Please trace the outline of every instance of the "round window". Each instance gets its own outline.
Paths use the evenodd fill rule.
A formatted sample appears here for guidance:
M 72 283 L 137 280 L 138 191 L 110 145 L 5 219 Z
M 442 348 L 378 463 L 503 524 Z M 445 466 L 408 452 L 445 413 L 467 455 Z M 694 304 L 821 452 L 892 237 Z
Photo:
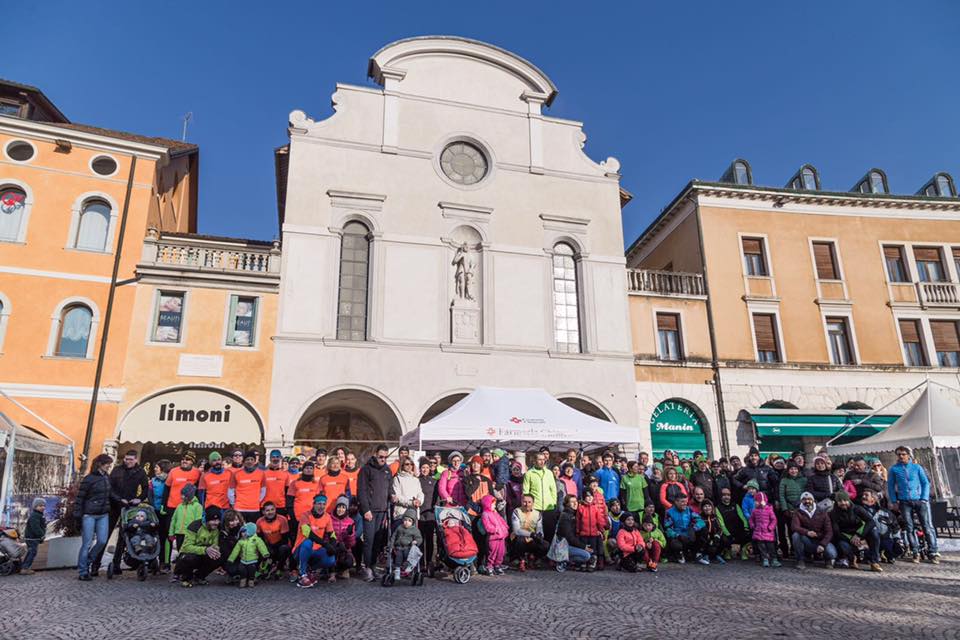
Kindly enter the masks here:
M 32 145 L 24 141 L 13 141 L 8 145 L 6 150 L 8 157 L 15 161 L 22 162 L 26 162 L 33 158 L 35 151 Z
M 445 175 L 453 182 L 463 185 L 472 185 L 477 183 L 485 177 L 488 169 L 487 159 L 481 150 L 472 144 L 465 142 L 456 142 L 447 146 L 440 155 L 440 165 Z
M 91 166 L 94 172 L 103 176 L 109 176 L 114 174 L 118 167 L 116 160 L 107 156 L 99 156 L 92 161 Z

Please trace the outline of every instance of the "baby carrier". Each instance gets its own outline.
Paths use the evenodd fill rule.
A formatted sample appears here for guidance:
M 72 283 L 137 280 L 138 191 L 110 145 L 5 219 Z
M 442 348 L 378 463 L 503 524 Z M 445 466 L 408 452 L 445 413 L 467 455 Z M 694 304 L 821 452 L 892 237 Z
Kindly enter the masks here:
M 144 581 L 149 573 L 156 575 L 159 571 L 159 555 L 161 547 L 159 532 L 159 520 L 154 509 L 145 502 L 135 506 L 121 510 L 119 538 L 115 553 L 123 553 L 123 562 L 137 571 L 138 580 Z M 107 569 L 108 580 L 113 578 L 113 564 L 111 563 Z

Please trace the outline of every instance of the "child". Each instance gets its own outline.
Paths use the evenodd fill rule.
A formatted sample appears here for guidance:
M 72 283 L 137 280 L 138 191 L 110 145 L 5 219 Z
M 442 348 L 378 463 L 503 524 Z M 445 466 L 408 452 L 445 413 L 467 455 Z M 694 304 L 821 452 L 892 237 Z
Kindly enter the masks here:
M 617 538 L 621 524 L 621 520 L 623 515 L 621 503 L 616 497 L 608 501 L 607 506 L 607 528 L 603 545 L 606 563 L 611 564 L 619 564 L 621 554 L 617 542 Z
M 723 518 L 718 515 L 712 501 L 705 499 L 701 506 L 701 517 L 705 524 L 704 528 L 698 532 L 701 544 L 701 549 L 708 559 L 712 558 L 718 564 L 726 564 L 723 556 L 730 547 L 730 535 L 725 525 Z
M 25 528 L 24 535 L 24 540 L 27 546 L 27 553 L 21 565 L 21 569 L 20 573 L 23 575 L 32 575 L 34 572 L 31 567 L 37 553 L 39 545 L 44 541 L 46 532 L 46 522 L 44 515 L 46 504 L 45 499 L 37 497 L 32 503 L 32 509 Z
M 391 545 L 394 555 L 394 579 L 397 580 L 409 574 L 409 570 L 404 566 L 411 548 L 415 545 L 422 545 L 423 537 L 416 524 L 417 517 L 415 509 L 407 509 L 403 516 L 401 525 L 394 532 L 391 539 Z
M 196 520 L 201 520 L 204 512 L 203 507 L 196 495 L 196 486 L 191 483 L 186 483 L 181 490 L 182 501 L 176 508 L 171 518 L 168 534 L 168 542 L 171 553 L 174 546 L 179 551 L 182 547 L 187 527 Z M 177 581 L 176 576 L 172 576 L 171 581 Z
M 742 511 L 745 518 L 749 521 L 752 512 L 755 506 L 756 497 L 759 492 L 759 486 L 756 480 L 750 480 L 745 485 L 747 493 L 744 496 L 741 502 Z
M 604 492 L 600 487 L 599 481 L 595 476 L 590 476 L 585 480 L 586 487 L 584 490 L 584 496 L 588 493 L 593 493 L 594 501 L 600 508 L 606 516 L 606 504 Z
M 617 545 L 622 556 L 619 566 L 622 571 L 636 572 L 643 563 L 646 557 L 646 545 L 641 532 L 637 529 L 635 518 L 632 513 L 627 512 L 622 515 L 619 531 L 616 537 Z
M 603 555 L 601 543 L 603 535 L 607 528 L 607 522 L 605 512 L 596 502 L 594 492 L 586 491 L 577 511 L 576 522 L 576 532 L 592 550 L 597 559 L 597 569 L 602 570 Z
M 337 552 L 337 563 L 335 569 L 339 578 L 346 579 L 350 577 L 350 570 L 354 565 L 353 549 L 356 544 L 355 522 L 349 511 L 349 499 L 342 494 L 336 501 L 334 511 L 330 516 L 337 542 L 336 548 Z
M 261 560 L 270 558 L 270 554 L 262 539 L 257 534 L 257 527 L 255 523 L 245 523 L 242 528 L 241 537 L 234 547 L 226 562 L 232 563 L 239 559 L 240 567 L 240 575 L 239 588 L 251 588 L 255 586 L 255 580 Z
M 656 573 L 662 550 L 666 545 L 666 540 L 664 534 L 651 516 L 645 515 L 642 523 L 641 536 L 643 538 L 645 549 L 645 553 L 647 560 L 647 567 L 650 572 Z
M 765 493 L 757 491 L 755 495 L 755 504 L 750 516 L 749 521 L 754 543 L 762 559 L 762 567 L 779 567 L 782 565 L 777 558 L 775 545 L 777 520 L 773 508 L 769 503 Z
M 491 575 L 504 575 L 503 561 L 505 554 L 506 539 L 509 533 L 509 529 L 503 517 L 495 510 L 496 500 L 493 496 L 488 494 L 481 498 L 482 511 L 481 520 L 487 535 L 487 569 Z

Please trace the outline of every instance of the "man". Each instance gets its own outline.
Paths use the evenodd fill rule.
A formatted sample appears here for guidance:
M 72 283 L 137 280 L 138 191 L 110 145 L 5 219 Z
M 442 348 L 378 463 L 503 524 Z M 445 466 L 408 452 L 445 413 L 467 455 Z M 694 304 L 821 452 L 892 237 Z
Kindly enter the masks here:
M 622 476 L 620 486 L 623 504 L 625 509 L 639 517 L 643 510 L 647 499 L 648 484 L 645 476 L 640 471 L 640 463 L 636 461 L 629 461 L 627 468 L 627 473 Z
M 339 458 L 335 457 L 330 457 L 328 461 L 327 473 L 320 478 L 320 493 L 326 496 L 328 513 L 332 513 L 336 506 L 337 497 L 350 495 L 355 491 L 355 487 L 351 486 L 349 477 L 342 472 Z
M 757 447 L 751 447 L 746 459 L 746 466 L 739 469 L 733 477 L 733 486 L 742 494 L 747 493 L 746 486 L 751 479 L 756 481 L 760 490 L 766 494 L 770 504 L 775 504 L 778 497 L 773 491 L 773 476 L 776 472 L 762 461 Z
M 315 472 L 318 477 L 323 476 L 326 472 L 327 469 L 328 455 L 326 448 L 318 448 L 316 452 L 315 463 L 316 463 Z
M 204 508 L 213 506 L 222 510 L 230 507 L 228 494 L 233 474 L 225 469 L 220 452 L 214 451 L 208 457 L 210 467 L 201 477 L 198 487 L 198 497 Z
M 268 502 L 273 503 L 275 510 L 282 515 L 286 516 L 284 507 L 287 487 L 287 482 L 290 476 L 287 470 L 282 469 L 282 455 L 279 450 L 275 449 L 270 452 L 268 465 L 264 472 L 264 482 L 266 490 L 261 508 Z
M 262 507 L 263 516 L 256 521 L 257 532 L 266 545 L 273 563 L 271 573 L 275 571 L 281 573 L 289 560 L 291 553 L 291 547 L 288 542 L 289 534 L 289 523 L 286 517 L 278 514 L 275 504 L 267 500 Z
M 164 571 L 169 570 L 171 548 L 168 539 L 171 519 L 176 508 L 181 503 L 183 486 L 189 483 L 197 486 L 201 476 L 200 470 L 194 467 L 196 459 L 194 452 L 188 451 L 181 455 L 180 466 L 170 470 L 166 479 L 163 500 L 164 509 L 160 516 L 160 526 L 161 538 L 164 542 L 164 549 L 161 560 L 161 566 Z
M 666 512 L 665 521 L 666 536 L 668 541 L 668 548 L 677 561 L 683 565 L 687 559 L 695 558 L 699 564 L 710 565 L 709 559 L 703 556 L 700 549 L 696 532 L 704 527 L 704 523 L 700 516 L 689 509 L 686 496 L 682 495 L 676 499 L 674 505 Z
M 205 512 L 204 521 L 197 520 L 188 525 L 184 537 L 184 541 L 176 566 L 176 574 L 181 578 L 181 586 L 188 588 L 195 584 L 202 585 L 207 584 L 206 577 L 216 569 L 222 566 L 224 559 L 219 548 L 221 515 L 219 507 L 211 506 Z
M 832 521 L 828 512 L 817 507 L 816 501 L 810 492 L 803 492 L 800 497 L 799 503 L 793 511 L 790 526 L 794 554 L 797 562 L 796 567 L 799 571 L 805 569 L 805 556 L 823 554 L 826 568 L 833 568 L 837 553 L 836 549 L 832 542 L 833 536 Z M 794 462 L 792 469 L 799 469 Z
M 895 451 L 899 461 L 889 469 L 887 487 L 889 506 L 892 511 L 900 511 L 904 518 L 907 535 L 911 548 L 913 563 L 920 563 L 919 543 L 916 535 L 914 523 L 914 511 L 918 514 L 924 536 L 927 541 L 931 563 L 939 565 L 940 557 L 935 529 L 933 525 L 929 502 L 930 492 L 930 484 L 924 469 L 912 460 L 912 452 L 908 447 L 900 446 Z
M 387 515 L 390 502 L 390 490 L 392 482 L 392 475 L 386 462 L 389 449 L 384 445 L 378 445 L 374 455 L 370 457 L 359 473 L 357 483 L 357 494 L 360 512 L 363 518 L 364 581 L 371 582 L 375 579 L 373 569 L 380 552 L 385 546 L 387 534 Z
M 403 462 L 410 458 L 410 451 L 408 446 L 399 446 L 398 453 L 398 459 L 389 464 L 390 471 L 393 476 L 396 476 L 403 467 Z
M 645 469 L 644 474 L 648 480 L 652 475 L 652 466 L 650 463 L 650 454 L 644 451 L 639 453 L 638 460 L 639 464 Z
M 528 560 L 537 561 L 545 556 L 549 546 L 545 539 L 541 513 L 534 508 L 534 496 L 525 493 L 521 499 L 521 504 L 511 515 L 511 555 L 519 561 L 518 569 L 522 572 L 526 570 Z
M 260 516 L 260 506 L 264 500 L 266 492 L 265 472 L 257 467 L 257 455 L 255 451 L 249 450 L 243 455 L 243 467 L 238 471 L 234 472 L 228 492 L 228 497 L 233 508 L 239 512 L 245 523 L 256 523 Z
M 523 494 L 528 494 L 532 496 L 534 502 L 533 507 L 541 513 L 543 520 L 543 529 L 545 537 L 548 541 L 552 540 L 556 531 L 558 514 L 557 509 L 557 485 L 552 471 L 546 468 L 547 457 L 542 451 L 535 456 L 534 465 L 523 475 L 522 490 Z
M 312 575 L 311 568 L 318 566 L 326 573 L 329 582 L 335 582 L 335 576 L 332 572 L 336 564 L 336 551 L 333 544 L 335 537 L 332 521 L 326 510 L 326 497 L 320 494 L 315 497 L 312 509 L 303 516 L 298 523 L 296 542 L 293 549 L 294 557 L 298 560 L 300 577 L 296 586 L 303 588 L 312 588 L 318 580 Z M 384 464 L 383 468 L 389 475 L 389 468 Z
M 883 572 L 880 562 L 880 536 L 872 516 L 861 506 L 852 504 L 849 494 L 842 490 L 835 493 L 835 507 L 830 513 L 835 545 L 841 558 L 841 566 L 849 566 L 854 569 L 859 569 L 857 557 L 860 551 L 865 551 L 872 572 Z
M 84 477 L 80 484 L 74 506 L 74 515 L 77 526 L 83 533 L 77 563 L 80 581 L 90 581 L 98 572 L 98 566 L 92 563 L 101 555 L 109 537 L 109 516 L 111 505 L 111 483 L 108 475 L 113 461 L 109 455 L 101 454 L 92 460 L 90 473 Z
M 691 482 L 694 487 L 702 488 L 705 499 L 715 502 L 719 495 L 717 490 L 715 477 L 711 472 L 707 460 L 701 457 L 696 461 L 697 469 L 693 473 L 691 477 Z
M 730 475 L 730 468 L 728 460 L 724 458 L 711 462 L 711 472 L 714 477 L 715 489 L 715 495 L 719 498 L 721 490 L 725 488 L 732 490 L 732 483 Z
M 139 464 L 138 455 L 135 450 L 128 450 L 125 454 L 121 465 L 114 467 L 109 476 L 111 488 L 111 508 L 108 521 L 109 537 L 115 529 L 121 514 L 121 510 L 128 507 L 135 506 L 147 500 L 150 489 L 150 483 L 145 471 Z M 121 571 L 121 561 L 123 554 L 122 536 L 118 535 L 112 562 L 114 575 L 119 575 Z M 92 565 L 99 568 L 104 550 L 101 550 Z
M 855 504 L 863 505 L 863 498 L 864 492 L 868 490 L 878 494 L 884 490 L 884 483 L 882 478 L 872 470 L 868 470 L 866 459 L 862 456 L 858 456 L 853 459 L 853 468 L 845 474 L 845 480 L 851 482 L 856 489 L 857 496 L 854 500 Z
M 720 502 L 716 505 L 718 514 L 722 517 L 731 537 L 732 544 L 739 547 L 741 559 L 746 560 L 749 556 L 749 547 L 751 536 L 747 519 L 740 505 L 732 500 L 732 492 L 730 488 L 722 488 L 720 492 Z
M 621 481 L 620 475 L 614 467 L 614 455 L 608 451 L 603 454 L 603 466 L 593 474 L 599 481 L 599 485 L 604 496 L 604 500 L 609 500 L 615 498 L 619 498 L 619 493 Z
M 232 452 L 231 457 L 231 464 L 227 469 L 231 474 L 236 472 L 240 470 L 243 466 L 244 451 L 237 449 Z
M 312 507 L 316 496 L 320 490 L 319 480 L 315 476 L 315 463 L 309 460 L 303 463 L 302 471 L 289 481 L 285 501 L 287 513 L 292 514 L 294 522 L 298 522 Z

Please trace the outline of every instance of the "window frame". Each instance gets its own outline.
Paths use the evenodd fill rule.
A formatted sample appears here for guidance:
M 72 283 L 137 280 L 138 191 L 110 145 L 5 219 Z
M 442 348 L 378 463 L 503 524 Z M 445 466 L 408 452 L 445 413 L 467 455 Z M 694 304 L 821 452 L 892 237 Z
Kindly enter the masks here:
M 812 237 L 808 239 L 813 265 L 813 269 L 816 280 L 823 282 L 845 282 L 845 276 L 840 256 L 838 241 L 833 238 L 814 238 Z M 817 264 L 816 249 L 816 245 L 827 245 L 830 252 L 831 262 L 835 277 L 831 278 L 822 278 Z
M 246 351 L 259 349 L 260 343 L 259 337 L 261 322 L 261 316 L 262 296 L 247 292 L 227 291 L 224 327 L 221 345 L 224 349 L 233 349 Z M 238 302 L 242 297 L 254 300 L 253 327 L 251 333 L 251 345 L 230 344 L 229 340 L 235 324 L 234 308 L 234 297 Z
M 922 317 L 902 316 L 895 316 L 895 321 L 897 334 L 902 350 L 904 365 L 908 367 L 930 367 L 930 362 L 929 354 L 926 342 L 927 338 L 924 328 L 924 323 Z M 918 339 L 916 343 L 907 343 L 904 338 L 901 323 L 909 322 L 913 323 L 916 330 Z M 915 364 L 910 362 L 909 350 L 907 348 L 907 344 L 919 344 L 920 364 Z
M 373 250 L 373 234 L 371 225 L 364 219 L 350 219 L 345 221 L 339 233 L 340 237 L 337 259 L 337 293 L 334 321 L 335 340 L 357 344 L 371 341 L 371 286 Z M 343 255 L 345 238 L 349 235 L 358 236 L 363 238 L 366 243 L 366 264 L 363 319 L 363 337 L 359 340 L 348 337 L 341 337 L 341 329 L 340 322 L 341 318 L 350 318 L 352 323 L 353 315 L 345 315 L 340 313 L 343 292 L 345 289 L 342 284 L 344 260 Z M 367 231 L 363 234 L 348 234 L 346 230 L 352 224 L 360 225 Z M 343 329 L 349 333 L 354 331 L 351 327 Z M 358 262 L 354 260 L 350 260 L 351 265 Z M 356 291 L 351 286 L 348 291 Z M 351 300 L 346 302 L 356 302 Z
M 935 283 L 946 283 L 951 281 L 949 268 L 944 259 L 944 250 L 943 246 L 937 245 L 913 244 L 911 248 L 917 272 L 918 282 Z M 934 260 L 922 260 L 917 257 L 917 250 L 927 250 L 936 251 L 937 255 L 936 262 L 939 268 L 940 274 L 940 279 L 934 280 L 928 280 L 923 277 L 927 274 L 927 267 L 922 265 L 932 264 Z
M 69 229 L 65 248 L 72 251 L 95 254 L 110 255 L 115 251 L 116 231 L 119 215 L 118 203 L 108 194 L 97 191 L 91 191 L 81 195 L 75 200 L 72 208 L 71 223 Z M 85 206 L 90 202 L 95 200 L 103 200 L 110 208 L 110 218 L 108 222 L 107 235 L 103 251 L 99 250 L 77 247 L 76 242 L 80 228 L 80 219 Z
M 29 186 L 21 180 L 0 177 L 0 190 L 7 188 L 13 188 L 18 189 L 25 194 L 25 198 L 24 207 L 20 219 L 20 223 L 16 239 L 8 239 L 0 238 L 0 243 L 13 244 L 26 244 L 29 222 L 34 202 L 33 193 Z
M 952 364 L 948 365 L 941 364 L 940 355 L 941 351 L 938 348 L 933 329 L 934 323 L 948 322 L 953 324 L 958 337 L 958 342 L 960 342 L 960 318 L 954 317 L 948 317 L 936 316 L 928 318 L 928 324 L 930 328 L 931 350 L 934 360 L 936 364 L 934 366 L 941 368 L 956 368 L 960 367 L 960 350 L 956 351 L 944 351 L 941 353 L 956 353 L 957 365 Z
M 745 278 L 772 278 L 773 274 L 772 263 L 770 257 L 768 239 L 765 234 L 760 234 L 740 233 L 738 236 L 741 259 L 741 267 Z M 744 240 L 757 240 L 760 244 L 760 261 L 764 273 L 750 274 L 747 259 L 747 255 L 757 255 L 755 254 L 747 254 L 744 247 Z
M 861 362 L 853 321 L 852 312 L 847 310 L 827 309 L 822 312 L 823 328 L 828 358 L 831 365 L 838 366 L 859 366 Z M 844 337 L 848 354 L 851 360 L 849 363 L 839 363 L 834 356 L 833 344 L 829 324 L 839 319 L 843 324 L 844 330 Z
M 891 243 L 891 244 L 880 242 L 881 255 L 888 284 L 912 284 L 914 281 L 906 251 L 907 247 L 903 244 Z M 887 248 L 897 249 L 899 254 L 899 262 L 902 268 L 905 279 L 901 280 L 894 279 L 890 270 L 890 266 L 886 252 Z
M 36 145 L 32 142 L 28 140 L 19 138 L 13 138 L 4 145 L 4 155 L 7 160 L 13 163 L 23 165 L 28 164 L 36 160 L 38 151 Z M 9 150 L 14 144 L 26 144 L 31 147 L 33 151 L 33 155 L 26 160 L 17 160 L 11 156 Z
M 98 306 L 89 298 L 78 296 L 74 296 L 62 300 L 56 307 L 51 315 L 51 323 L 48 335 L 48 342 L 44 357 L 48 359 L 62 359 L 74 361 L 92 360 L 98 337 L 99 326 L 101 319 Z M 59 341 L 64 310 L 69 307 L 81 305 L 87 307 L 91 312 L 91 320 L 90 335 L 87 342 L 87 350 L 84 357 L 66 356 L 58 355 Z
M 584 327 L 582 272 L 580 247 L 566 239 L 561 239 L 554 242 L 550 251 L 550 263 L 551 325 L 553 352 L 569 355 L 576 355 L 586 353 Z M 558 342 L 557 337 L 557 317 L 556 287 L 558 279 L 554 272 L 555 267 L 554 263 L 558 255 L 568 258 L 572 261 L 574 276 L 572 281 L 574 286 L 576 319 L 577 327 L 577 341 L 575 350 L 570 348 L 575 343 L 569 342 Z M 567 247 L 571 253 L 558 253 L 557 249 L 561 245 Z M 566 277 L 559 279 L 563 282 L 571 282 Z M 570 308 L 569 304 L 565 301 L 563 307 Z M 565 314 L 564 320 L 570 320 Z M 570 292 L 564 291 L 565 296 Z M 569 329 L 563 330 L 569 333 Z
M 750 304 L 748 307 L 749 325 L 752 339 L 753 349 L 753 355 L 756 362 L 762 364 L 785 364 L 788 362 L 786 353 L 781 320 L 779 309 L 777 306 L 770 306 L 762 304 Z M 756 315 L 769 316 L 773 316 L 773 321 L 774 341 L 777 347 L 777 354 L 778 360 L 774 362 L 761 359 L 754 318 Z
M 187 314 L 190 302 L 190 290 L 174 287 L 162 287 L 158 286 L 153 289 L 153 298 L 151 315 L 147 326 L 146 345 L 154 347 L 182 348 L 186 345 L 188 324 L 187 319 Z M 157 323 L 161 296 L 175 294 L 182 296 L 178 340 L 174 342 L 158 341 L 154 339 Z
M 0 356 L 2 356 L 4 352 L 4 346 L 7 329 L 10 317 L 12 313 L 12 305 L 8 297 L 2 292 L 0 292 Z
M 669 363 L 675 363 L 684 362 L 686 359 L 685 349 L 686 345 L 684 331 L 684 319 L 681 310 L 677 309 L 654 308 L 652 311 L 658 361 Z M 661 331 L 666 331 L 659 328 L 659 322 L 660 316 L 672 316 L 676 318 L 677 327 L 676 331 L 677 349 L 677 358 L 672 358 L 665 357 L 661 345 Z
M 120 170 L 120 161 L 114 156 L 107 153 L 96 153 L 89 158 L 88 163 L 88 167 L 91 173 L 98 178 L 110 178 L 116 176 Z M 98 173 L 94 168 L 94 162 L 102 158 L 107 158 L 113 161 L 115 166 L 113 172 L 106 174 Z

